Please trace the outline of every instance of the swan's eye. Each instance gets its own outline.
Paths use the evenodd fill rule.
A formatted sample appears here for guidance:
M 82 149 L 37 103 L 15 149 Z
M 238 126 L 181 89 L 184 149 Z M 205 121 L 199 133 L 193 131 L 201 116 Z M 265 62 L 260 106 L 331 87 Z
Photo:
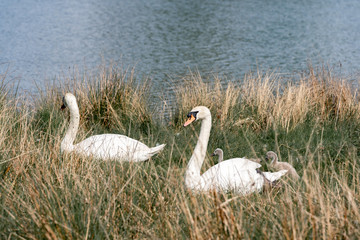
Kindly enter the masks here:
M 192 117 L 196 119 L 196 118 L 198 111 L 194 112 L 190 112 L 187 116 L 188 118 L 192 118 Z
M 61 110 L 64 110 L 66 108 L 66 104 L 64 96 L 63 98 L 63 104 L 61 106 Z
M 184 126 L 186 126 L 190 124 L 196 120 L 197 120 L 196 117 L 197 112 L 191 112 L 187 114 L 187 120 L 184 124 Z

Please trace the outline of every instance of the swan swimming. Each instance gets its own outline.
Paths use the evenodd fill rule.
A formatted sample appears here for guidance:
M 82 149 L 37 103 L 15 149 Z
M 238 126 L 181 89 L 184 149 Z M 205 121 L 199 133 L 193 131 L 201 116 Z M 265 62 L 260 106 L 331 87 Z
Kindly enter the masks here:
M 218 191 L 233 191 L 239 194 L 244 195 L 261 191 L 265 182 L 263 175 L 256 169 L 261 167 L 260 164 L 249 160 L 245 158 L 235 158 L 223 161 L 213 166 L 201 175 L 200 170 L 205 158 L 208 143 L 210 135 L 211 125 L 211 114 L 209 108 L 202 106 L 197 106 L 190 111 L 187 116 L 187 120 L 183 126 L 187 126 L 197 120 L 202 120 L 199 137 L 193 153 L 187 166 L 185 177 L 185 186 L 189 189 L 196 191 L 209 191 L 213 190 Z M 271 173 L 267 172 L 266 178 L 272 181 L 279 179 L 288 171 L 283 169 L 282 171 Z
M 80 142 L 81 143 L 73 144 L 78 130 L 80 117 L 79 110 L 75 96 L 70 93 L 66 93 L 63 99 L 62 109 L 68 107 L 70 111 L 70 123 L 65 135 L 61 143 L 61 153 L 69 153 L 74 152 L 84 156 L 93 157 L 104 160 L 113 160 L 135 162 L 145 161 L 155 154 L 162 150 L 165 146 L 165 143 L 156 147 L 150 148 L 141 142 L 123 135 L 115 134 L 104 134 L 91 136 Z
M 268 151 L 266 155 L 266 159 L 271 159 L 270 166 L 276 170 L 288 170 L 288 175 L 295 180 L 298 180 L 300 177 L 297 173 L 295 169 L 290 163 L 286 162 L 280 162 L 278 161 L 278 157 L 276 153 L 272 151 Z

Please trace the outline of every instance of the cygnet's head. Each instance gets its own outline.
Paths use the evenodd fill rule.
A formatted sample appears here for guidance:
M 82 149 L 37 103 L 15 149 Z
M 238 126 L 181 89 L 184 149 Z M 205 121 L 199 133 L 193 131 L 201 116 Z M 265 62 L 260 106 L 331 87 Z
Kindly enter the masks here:
M 205 118 L 210 116 L 211 118 L 211 114 L 210 111 L 207 107 L 203 106 L 197 106 L 190 111 L 187 116 L 187 120 L 184 125 L 185 126 L 187 126 L 193 122 L 197 120 L 201 120 Z
M 212 156 L 216 156 L 223 155 L 223 150 L 219 148 L 215 149 L 215 150 L 212 154 Z
M 276 158 L 277 160 L 277 154 L 276 153 L 272 151 L 268 151 L 266 154 L 266 158 L 265 158 L 268 162 L 270 159 L 272 163 Z

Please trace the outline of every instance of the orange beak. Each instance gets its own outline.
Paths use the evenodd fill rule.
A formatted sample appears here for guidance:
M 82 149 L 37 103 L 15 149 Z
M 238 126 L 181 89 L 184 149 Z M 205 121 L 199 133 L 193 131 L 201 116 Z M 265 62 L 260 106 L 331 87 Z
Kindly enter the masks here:
M 185 127 L 192 123 L 192 122 L 196 120 L 196 118 L 192 115 L 190 115 L 190 116 L 185 123 L 184 126 Z

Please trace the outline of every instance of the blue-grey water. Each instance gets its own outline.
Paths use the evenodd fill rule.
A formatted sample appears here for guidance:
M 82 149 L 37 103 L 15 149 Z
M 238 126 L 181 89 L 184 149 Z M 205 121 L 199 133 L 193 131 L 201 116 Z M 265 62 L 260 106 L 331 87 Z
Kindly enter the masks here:
M 20 89 L 36 91 L 36 85 L 41 86 L 48 81 L 59 80 L 75 67 L 93 69 L 104 61 L 113 60 L 127 66 L 135 66 L 137 77 L 148 76 L 156 87 L 165 91 L 169 88 L 169 79 L 184 75 L 189 69 L 198 70 L 203 74 L 216 73 L 229 78 L 242 79 L 245 73 L 258 69 L 289 73 L 300 72 L 307 69 L 307 65 L 310 61 L 315 66 L 324 64 L 347 76 L 358 77 L 360 72 L 360 1 L 356 0 L 258 0 L 192 0 L 106 0 L 102 1 L 90 0 L 1 0 L 0 5 L 0 74 L 7 74 L 7 80 L 20 80 Z

